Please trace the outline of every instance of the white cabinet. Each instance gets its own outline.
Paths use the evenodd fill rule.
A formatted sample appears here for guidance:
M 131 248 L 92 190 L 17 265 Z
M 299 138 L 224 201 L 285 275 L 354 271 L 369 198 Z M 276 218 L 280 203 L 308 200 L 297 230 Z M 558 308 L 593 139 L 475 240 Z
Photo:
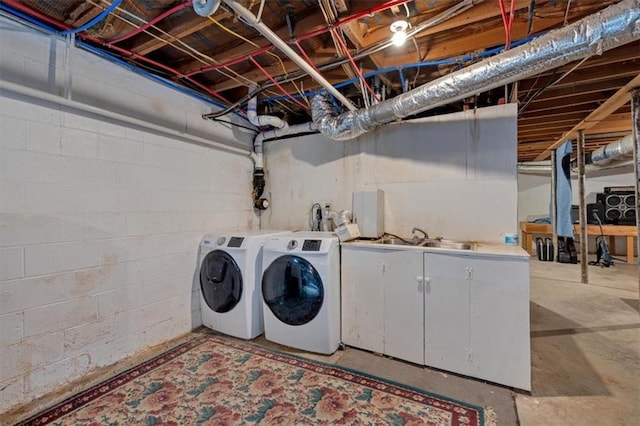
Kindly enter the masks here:
M 529 284 L 529 264 L 526 258 L 484 256 L 472 253 L 457 254 L 449 253 L 425 253 L 425 309 L 424 313 L 425 329 L 425 365 L 523 389 L 530 390 Z
M 422 315 L 423 309 L 422 282 L 422 252 L 416 251 L 360 248 L 344 245 L 342 251 L 342 340 L 344 344 L 385 354 L 420 364 L 424 362 L 422 341 L 424 332 Z
M 384 351 L 383 342 L 384 284 L 382 272 L 384 261 L 384 251 L 379 249 L 373 249 L 343 244 L 341 256 L 341 296 L 342 340 L 344 344 L 380 353 Z
M 345 344 L 392 356 L 401 359 L 530 391 L 529 294 L 529 259 L 525 256 L 500 256 L 471 252 L 441 252 L 407 249 L 362 247 L 355 244 L 344 244 L 342 251 L 342 340 Z
M 408 251 L 386 251 L 384 258 L 383 274 L 384 278 L 384 354 L 419 364 L 424 364 L 424 353 L 423 338 L 424 334 L 423 317 L 424 310 L 422 288 L 422 271 L 423 267 L 422 252 L 415 250 Z
M 424 317 L 425 329 L 424 340 L 425 364 L 443 370 L 466 373 L 469 350 L 469 299 L 468 282 L 466 268 L 468 258 L 448 254 L 424 253 L 425 273 L 424 308 Z
M 469 375 L 522 389 L 530 390 L 530 325 L 529 302 L 529 260 L 507 260 L 492 258 L 478 258 L 472 264 L 472 276 L 470 282 L 470 347 L 472 348 Z

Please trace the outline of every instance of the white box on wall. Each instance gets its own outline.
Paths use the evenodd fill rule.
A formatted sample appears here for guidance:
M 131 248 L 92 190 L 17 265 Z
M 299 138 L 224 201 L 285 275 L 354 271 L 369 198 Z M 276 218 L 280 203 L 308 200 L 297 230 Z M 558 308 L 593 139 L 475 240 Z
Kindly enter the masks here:
M 359 228 L 361 237 L 366 238 L 379 238 L 384 232 L 384 192 L 378 188 L 378 190 L 354 192 L 353 195 L 352 205 L 354 218 Z

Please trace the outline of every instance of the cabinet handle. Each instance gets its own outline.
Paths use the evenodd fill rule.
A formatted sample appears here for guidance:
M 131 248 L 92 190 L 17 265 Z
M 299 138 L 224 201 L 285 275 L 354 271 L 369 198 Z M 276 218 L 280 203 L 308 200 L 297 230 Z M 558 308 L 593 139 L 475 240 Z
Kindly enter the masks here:
M 423 280 L 425 285 L 429 284 L 431 283 L 431 279 L 428 277 L 424 277 L 424 279 Z
M 417 275 L 416 280 L 418 283 L 422 283 L 423 282 L 423 278 L 422 276 L 418 276 Z

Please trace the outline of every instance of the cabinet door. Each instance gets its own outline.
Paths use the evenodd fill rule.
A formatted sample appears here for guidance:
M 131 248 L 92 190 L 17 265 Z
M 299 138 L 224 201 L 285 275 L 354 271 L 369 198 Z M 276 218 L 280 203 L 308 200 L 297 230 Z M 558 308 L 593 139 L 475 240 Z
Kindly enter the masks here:
M 384 353 L 397 358 L 420 364 L 424 363 L 424 348 L 423 344 L 424 332 L 423 324 L 422 261 L 423 252 L 415 250 L 387 250 L 385 254 L 384 281 Z
M 470 360 L 470 375 L 476 377 L 530 391 L 529 274 L 529 259 L 483 258 L 472 261 L 472 278 L 470 282 L 470 345 L 473 351 Z
M 342 250 L 341 271 L 342 340 L 345 344 L 383 354 L 383 304 L 384 284 L 383 277 L 384 251 L 366 248 L 360 248 L 343 245 Z
M 469 277 L 468 256 L 464 255 L 432 253 L 424 253 L 425 274 L 424 299 L 425 304 L 424 313 L 425 334 L 424 341 L 425 365 L 463 374 L 467 374 L 469 350 Z

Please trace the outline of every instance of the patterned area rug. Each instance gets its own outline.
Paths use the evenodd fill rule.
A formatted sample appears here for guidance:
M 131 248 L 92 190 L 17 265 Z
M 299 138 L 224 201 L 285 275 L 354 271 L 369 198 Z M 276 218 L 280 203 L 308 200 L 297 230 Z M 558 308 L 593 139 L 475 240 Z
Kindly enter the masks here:
M 69 399 L 20 424 L 25 425 L 134 425 L 229 425 L 258 423 L 279 425 L 338 424 L 379 425 L 483 425 L 494 422 L 486 419 L 482 408 L 390 382 L 346 369 L 287 355 L 250 344 L 215 335 L 203 335 Z

